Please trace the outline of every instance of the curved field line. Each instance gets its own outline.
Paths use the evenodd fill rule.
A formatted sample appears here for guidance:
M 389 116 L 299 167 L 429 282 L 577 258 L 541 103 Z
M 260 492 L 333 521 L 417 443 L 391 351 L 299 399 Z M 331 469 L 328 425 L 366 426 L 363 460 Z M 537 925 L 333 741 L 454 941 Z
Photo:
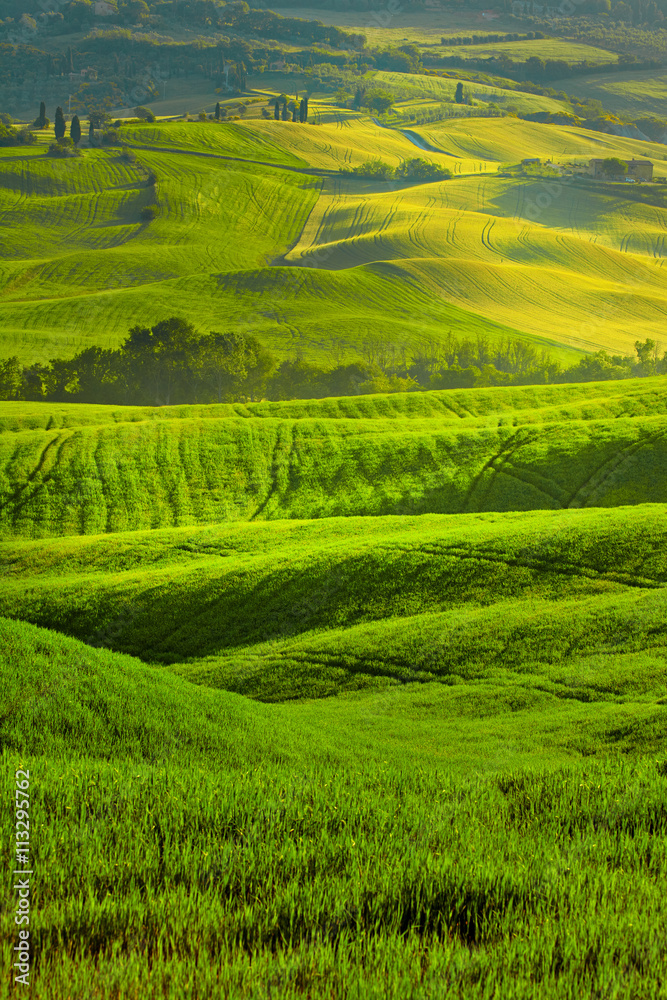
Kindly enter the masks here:
M 609 477 L 615 471 L 638 451 L 650 444 L 654 444 L 657 440 L 665 436 L 667 432 L 663 431 L 647 435 L 643 440 L 636 442 L 621 449 L 613 456 L 603 462 L 584 480 L 573 494 L 567 504 L 567 508 L 572 508 L 581 493 L 606 467 L 610 466 L 600 480 L 595 484 L 594 489 L 599 489 Z
M 537 559 L 504 557 L 496 551 L 475 548 L 463 551 L 459 546 L 445 546 L 434 548 L 419 546 L 413 548 L 396 545 L 382 545 L 389 552 L 399 550 L 408 553 L 421 552 L 435 556 L 441 555 L 457 559 L 501 563 L 514 567 L 522 567 L 564 575 L 585 577 L 587 579 L 609 580 L 640 589 L 667 589 L 667 583 L 651 578 L 639 577 L 629 574 L 610 571 L 597 571 L 591 567 L 576 563 L 541 561 Z

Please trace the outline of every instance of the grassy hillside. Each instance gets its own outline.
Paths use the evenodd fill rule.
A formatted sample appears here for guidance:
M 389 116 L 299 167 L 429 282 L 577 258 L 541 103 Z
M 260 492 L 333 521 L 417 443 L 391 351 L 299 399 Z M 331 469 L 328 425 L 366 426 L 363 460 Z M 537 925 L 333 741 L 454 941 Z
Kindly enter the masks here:
M 353 186 L 343 181 L 327 182 L 288 261 L 309 266 L 325 254 L 327 267 L 348 269 L 382 260 L 394 261 L 399 270 L 427 285 L 437 294 L 476 314 L 502 321 L 508 327 L 558 340 L 581 350 L 593 350 L 603 335 L 605 346 L 620 354 L 628 349 L 628 329 L 633 328 L 643 339 L 664 326 L 667 310 L 667 281 L 661 266 L 667 208 L 639 204 L 574 185 L 555 185 L 556 194 L 543 209 L 547 181 L 469 177 L 456 183 L 444 182 L 388 191 L 384 185 Z
M 648 115 L 664 116 L 667 93 L 667 77 L 658 70 L 643 71 L 631 73 L 613 74 L 606 73 L 578 78 L 568 78 L 558 82 L 566 91 L 578 97 L 599 99 L 609 111 L 638 117 Z
M 0 437 L 1 526 L 5 535 L 41 536 L 107 532 L 241 520 L 543 509 L 659 502 L 665 498 L 665 422 L 663 381 L 656 379 L 626 385 L 597 387 L 590 404 L 568 386 L 538 389 L 424 393 L 394 402 L 384 397 L 245 407 L 172 408 L 161 412 L 162 419 L 141 419 L 141 411 L 106 408 L 108 423 L 76 423 L 76 414 L 86 407 L 55 406 L 53 423 L 45 429 L 26 429 L 21 404 L 1 404 L 8 430 Z M 409 421 L 396 420 L 401 411 L 414 415 Z M 46 406 L 38 426 L 45 427 Z M 56 426 L 61 413 L 66 427 Z M 539 400 L 549 400 L 543 413 Z
M 404 687 L 382 697 L 356 695 L 324 702 L 263 706 L 226 692 L 196 687 L 166 671 L 5 618 L 0 621 L 0 726 L 5 796 L 13 796 L 15 769 L 28 769 L 33 817 L 39 817 L 31 841 L 37 907 L 30 922 L 35 956 L 30 993 L 39 998 L 210 996 L 221 990 L 231 996 L 387 997 L 429 995 L 446 981 L 452 997 L 483 997 L 511 985 L 528 998 L 654 991 L 665 974 L 660 930 L 664 914 L 664 708 L 655 685 L 615 705 L 617 683 L 602 680 L 595 703 L 564 696 L 554 717 L 554 697 L 479 685 Z M 5 907 L 2 919 L 2 957 L 11 965 L 13 916 Z M 13 816 L 5 810 L 2 837 L 11 840 Z M 599 656 L 589 666 L 600 675 Z
M 497 683 L 530 699 L 545 691 L 555 698 L 574 696 L 596 701 L 601 676 L 612 682 L 616 696 L 665 680 L 667 562 L 663 504 L 603 511 L 530 512 L 525 514 L 333 519 L 133 533 L 61 541 L 3 544 L 0 613 L 50 627 L 89 642 L 165 663 L 188 662 L 185 677 L 269 701 L 328 695 L 344 690 L 438 680 L 448 683 Z M 591 673 L 585 659 L 595 654 L 610 660 L 604 670 Z M 641 677 L 631 671 L 646 650 Z
M 476 390 L 238 405 L 155 408 L 0 403 L 4 537 L 0 550 L 0 751 L 7 799 L 19 768 L 30 773 L 32 994 L 39 1000 L 211 996 L 330 1000 L 437 996 L 446 980 L 449 996 L 483 999 L 511 989 L 531 1000 L 587 996 L 656 995 L 667 971 L 661 932 L 664 920 L 667 657 L 667 556 L 664 441 L 667 398 L 660 378 L 619 383 Z M 0 918 L 0 950 L 9 964 L 16 932 L 7 906 Z M 337 505 L 379 514 L 393 504 L 393 516 L 330 517 Z M 416 513 L 438 509 L 458 495 L 458 514 Z M 14 817 L 5 810 L 0 833 L 11 842 Z
M 483 105 L 495 103 L 502 108 L 508 105 L 521 113 L 531 113 L 542 111 L 562 113 L 563 109 L 562 102 L 548 96 L 534 95 L 511 89 L 485 84 L 469 82 L 464 78 L 464 84 L 469 91 L 473 99 Z M 457 79 L 427 75 L 413 74 L 408 75 L 400 73 L 380 70 L 374 73 L 373 79 L 375 84 L 379 86 L 387 85 L 398 90 L 402 99 L 414 96 L 427 97 L 437 100 L 453 100 L 457 85 Z
M 586 62 L 592 65 L 616 63 L 618 58 L 615 52 L 594 46 L 576 43 L 568 39 L 546 37 L 548 38 L 514 41 L 504 41 L 492 43 L 471 45 L 447 45 L 433 44 L 429 47 L 431 52 L 440 56 L 459 56 L 465 59 L 486 59 L 503 55 L 514 61 L 524 61 L 531 57 L 535 57 L 545 60 L 563 60 L 569 63 Z
M 117 148 L 84 150 L 82 158 L 66 160 L 44 156 L 45 145 L 0 151 L 0 211 L 3 222 L 0 306 L 1 353 L 32 361 L 70 355 L 92 344 L 117 347 L 131 327 L 180 313 L 202 328 L 254 333 L 281 358 L 300 350 L 312 360 L 355 359 L 363 342 L 380 340 L 412 348 L 426 339 L 482 334 L 493 339 L 511 334 L 553 349 L 565 361 L 566 349 L 631 351 L 634 340 L 651 336 L 664 324 L 667 293 L 661 266 L 665 220 L 660 198 L 652 204 L 569 186 L 545 197 L 545 180 L 495 177 L 499 164 L 537 155 L 561 161 L 601 151 L 606 155 L 646 155 L 648 144 L 508 119 L 478 119 L 415 130 L 413 135 L 443 152 L 420 152 L 407 133 L 379 127 L 366 117 L 317 126 L 258 120 L 242 124 L 176 123 L 123 128 L 123 141 L 133 149 L 134 163 Z M 433 184 L 375 183 L 338 175 L 339 166 L 356 166 L 379 154 L 394 166 L 418 154 L 453 171 L 456 181 Z M 158 217 L 148 224 L 140 214 L 149 205 L 157 205 Z
M 662 168 L 665 154 L 660 145 L 639 140 L 620 137 L 569 126 L 551 124 L 545 125 L 512 117 L 501 119 L 461 119 L 415 127 L 414 131 L 434 146 L 453 156 L 485 162 L 516 163 L 525 158 L 535 157 L 561 164 L 576 162 L 587 164 L 589 159 L 615 156 L 652 160 L 658 174 Z

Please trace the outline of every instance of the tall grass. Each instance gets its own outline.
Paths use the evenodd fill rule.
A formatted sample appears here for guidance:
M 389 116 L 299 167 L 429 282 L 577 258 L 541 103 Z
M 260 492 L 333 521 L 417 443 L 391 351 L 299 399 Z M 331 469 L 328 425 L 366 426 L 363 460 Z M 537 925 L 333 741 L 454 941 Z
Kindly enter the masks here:
M 31 994 L 38 997 L 409 997 L 514 995 L 533 998 L 659 996 L 666 970 L 661 928 L 664 918 L 666 760 L 663 751 L 639 758 L 637 736 L 619 753 L 520 772 L 504 769 L 478 774 L 474 758 L 457 774 L 443 757 L 424 756 L 419 765 L 385 739 L 380 750 L 350 733 L 341 750 L 321 730 L 269 706 L 252 705 L 233 695 L 196 688 L 125 658 L 93 650 L 24 625 L 2 622 L 2 789 L 9 800 L 16 766 L 31 772 L 34 967 Z M 2 913 L 2 954 L 9 967 L 14 926 L 7 908 Z M 1 822 L 4 844 L 10 841 L 12 815 L 5 809 Z
M 25 430 L 0 436 L 0 528 L 4 535 L 39 536 L 100 533 L 240 520 L 573 508 L 659 502 L 665 497 L 665 421 L 663 388 L 651 381 L 637 398 L 631 386 L 627 402 L 623 402 L 625 388 L 607 390 L 616 417 L 608 420 L 598 390 L 592 390 L 590 408 L 583 403 L 586 387 L 571 396 L 566 385 L 563 391 L 467 394 L 427 393 L 418 402 L 394 402 L 383 397 L 298 404 L 265 404 L 257 408 L 173 408 L 165 419 L 137 420 L 140 410 L 128 409 L 130 420 L 121 422 L 112 407 L 106 411 L 114 422 L 58 428 L 59 415 L 83 411 L 54 406 L 54 426 L 49 430 Z M 500 401 L 499 415 L 473 417 L 487 399 Z M 2 414 L 21 414 L 21 404 L 4 404 Z M 543 414 L 538 407 L 526 413 L 540 398 L 552 401 Z M 415 415 L 403 424 L 394 418 L 400 411 Z M 513 414 L 507 401 L 522 400 Z M 561 400 L 566 413 L 553 409 Z

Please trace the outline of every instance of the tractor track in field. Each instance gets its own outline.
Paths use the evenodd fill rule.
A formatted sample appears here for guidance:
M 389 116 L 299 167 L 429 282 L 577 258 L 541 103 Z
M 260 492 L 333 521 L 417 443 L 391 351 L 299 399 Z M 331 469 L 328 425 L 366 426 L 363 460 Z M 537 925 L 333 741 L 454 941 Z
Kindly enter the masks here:
M 522 427 L 508 438 L 501 448 L 488 459 L 471 484 L 461 505 L 461 512 L 465 513 L 470 502 L 485 474 L 488 470 L 498 471 L 495 467 L 495 461 L 502 459 L 507 460 L 511 455 L 516 450 L 524 443 L 526 428 Z M 516 438 L 521 438 L 518 442 Z
M 593 493 L 597 492 L 604 483 L 626 462 L 646 446 L 654 445 L 658 440 L 663 439 L 667 436 L 667 430 L 646 435 L 642 440 L 633 443 L 620 450 L 600 464 L 584 481 L 571 496 L 566 506 L 570 508 L 577 508 L 581 505 L 577 502 L 583 492 L 589 485 L 593 483 Z
M 499 563 L 512 567 L 527 568 L 535 570 L 595 580 L 607 580 L 639 589 L 667 589 L 667 582 L 645 577 L 641 577 L 626 573 L 617 573 L 613 571 L 600 571 L 580 563 L 553 562 L 525 557 L 515 557 L 505 556 L 496 550 L 486 550 L 482 548 L 473 548 L 466 550 L 457 545 L 436 547 L 420 546 L 416 548 L 404 547 L 399 545 L 383 546 L 388 552 L 398 550 L 408 553 L 423 553 L 434 556 L 442 556 L 455 559 Z
M 222 154 L 205 152 L 198 150 L 193 150 L 176 147 L 168 147 L 128 144 L 129 148 L 140 151 L 151 151 L 159 153 L 178 154 L 221 160 L 226 162 L 246 164 L 272 168 L 279 171 L 286 171 L 308 175 L 327 177 L 337 177 L 340 173 L 336 170 L 308 166 L 300 167 L 267 161 L 230 156 Z
M 272 455 L 271 466 L 272 481 L 266 496 L 260 503 L 254 512 L 248 519 L 248 521 L 254 521 L 266 508 L 272 498 L 276 493 L 278 489 L 278 461 L 283 445 L 283 430 L 286 426 L 282 423 L 277 430 L 276 439 Z M 294 450 L 294 439 L 293 430 L 286 427 L 289 434 L 289 449 L 285 461 L 289 466 Z
M 44 483 L 38 484 L 36 488 L 29 493 L 26 493 L 34 483 L 37 477 L 42 471 L 53 449 L 57 448 L 56 465 L 66 441 L 71 437 L 73 432 L 61 430 L 44 446 L 33 470 L 27 476 L 25 482 L 11 493 L 4 501 L 0 501 L 0 512 L 12 506 L 12 522 L 15 526 L 18 515 L 21 511 L 35 496 Z

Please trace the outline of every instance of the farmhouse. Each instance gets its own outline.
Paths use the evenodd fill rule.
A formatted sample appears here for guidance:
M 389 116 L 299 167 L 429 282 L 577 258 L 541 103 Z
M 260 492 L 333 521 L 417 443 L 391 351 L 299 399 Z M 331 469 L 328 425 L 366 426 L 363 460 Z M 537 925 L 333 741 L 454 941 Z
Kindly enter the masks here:
M 541 161 L 539 158 L 525 158 L 521 161 L 521 165 L 539 165 Z
M 76 81 L 84 79 L 93 80 L 97 80 L 97 70 L 91 67 L 83 68 L 78 72 L 70 72 L 69 77 L 70 81 Z
M 589 160 L 589 173 L 596 178 L 604 178 L 612 180 L 623 180 L 628 179 L 644 181 L 652 181 L 653 177 L 653 164 L 647 160 L 637 160 L 633 159 L 624 161 L 627 165 L 628 169 L 626 175 L 622 174 L 615 175 L 607 173 L 604 169 L 605 160 L 598 158 Z

